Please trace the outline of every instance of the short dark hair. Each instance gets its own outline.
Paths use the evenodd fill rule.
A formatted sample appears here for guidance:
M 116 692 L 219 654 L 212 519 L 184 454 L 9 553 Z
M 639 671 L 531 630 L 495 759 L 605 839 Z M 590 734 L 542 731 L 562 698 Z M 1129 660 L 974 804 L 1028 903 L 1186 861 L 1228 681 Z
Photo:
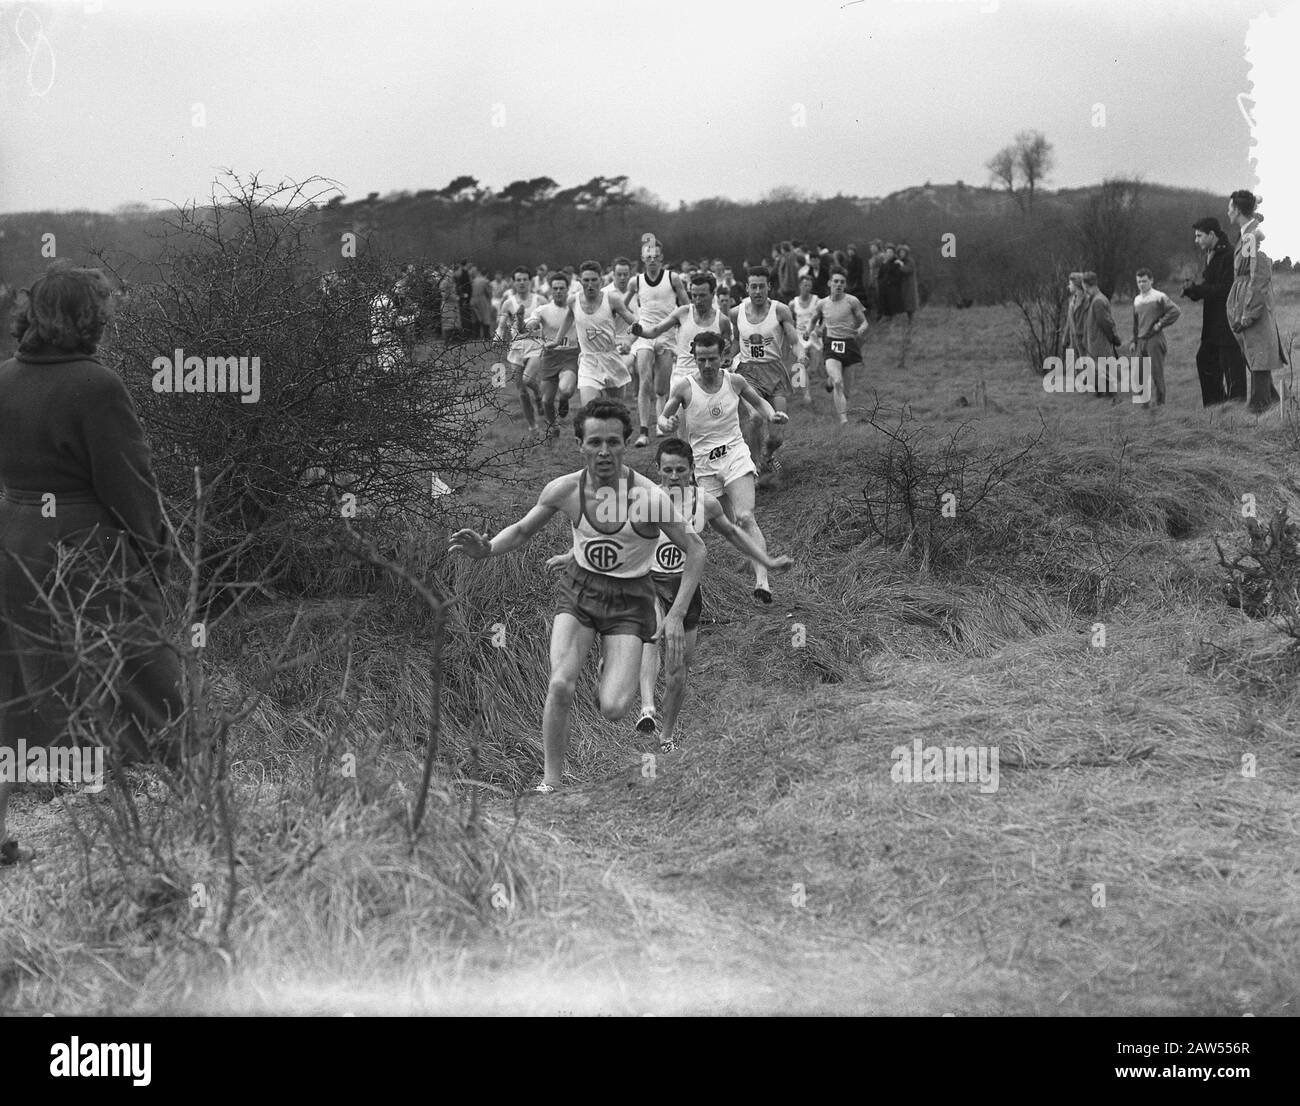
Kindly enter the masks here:
M 1144 276 L 1149 277 L 1153 277 L 1152 271 L 1148 268 L 1143 267 L 1136 270 L 1135 276 L 1140 277 Z
M 747 279 L 757 277 L 770 281 L 771 275 L 769 267 L 761 265 L 755 265 L 747 269 Z
M 593 271 L 598 275 L 603 275 L 603 268 L 600 263 L 594 260 L 585 260 L 580 265 L 578 269 L 579 275 L 587 271 Z
M 567 273 L 562 270 L 557 270 L 550 273 L 547 278 L 548 284 L 552 284 L 557 280 L 563 282 L 566 286 L 570 283 L 570 279 Z
M 1260 199 L 1248 190 L 1236 190 L 1230 194 L 1229 199 L 1241 213 L 1248 216 L 1253 215 Z
M 1089 270 L 1082 273 L 1081 277 L 1085 285 L 1096 285 L 1098 282 L 1098 274 L 1094 271 Z
M 623 435 L 625 443 L 632 433 L 632 421 L 630 413 L 625 405 L 615 400 L 600 398 L 580 409 L 574 417 L 574 427 L 575 437 L 581 442 L 585 435 L 585 423 L 587 419 L 619 420 L 623 425 Z
M 613 260 L 611 269 L 615 268 L 620 265 L 626 265 L 631 269 L 634 267 L 631 261 L 627 257 L 619 256 Z
M 101 269 L 77 267 L 65 259 L 52 263 L 45 273 L 35 279 L 30 287 L 19 292 L 11 333 L 18 341 L 18 353 L 30 353 L 52 349 L 67 353 L 94 354 L 107 325 L 111 309 L 111 286 Z
M 839 275 L 847 277 L 847 272 L 845 268 L 838 264 L 833 264 L 829 270 L 829 276 L 834 276 Z
M 719 333 L 712 331 L 701 331 L 694 336 L 691 341 L 691 349 L 694 353 L 700 346 L 715 347 L 721 349 L 723 346 L 723 339 Z
M 1216 235 L 1220 241 L 1225 240 L 1225 234 L 1218 218 L 1209 216 L 1197 220 L 1192 224 L 1194 229 L 1204 233 L 1212 233 Z
M 709 285 L 711 292 L 716 290 L 717 284 L 716 276 L 706 270 L 700 270 L 691 276 L 690 285 L 705 284 Z
M 682 457 L 687 460 L 690 468 L 694 469 L 693 453 L 689 445 L 680 438 L 673 437 L 661 440 L 656 452 L 655 461 L 657 466 L 665 454 Z
M 806 280 L 811 283 L 815 282 L 815 278 L 812 272 L 808 271 L 799 275 L 798 280 L 801 283 Z
M 533 272 L 525 266 L 517 266 L 512 272 L 512 278 L 517 276 L 521 273 L 525 275 L 525 277 L 531 278 Z

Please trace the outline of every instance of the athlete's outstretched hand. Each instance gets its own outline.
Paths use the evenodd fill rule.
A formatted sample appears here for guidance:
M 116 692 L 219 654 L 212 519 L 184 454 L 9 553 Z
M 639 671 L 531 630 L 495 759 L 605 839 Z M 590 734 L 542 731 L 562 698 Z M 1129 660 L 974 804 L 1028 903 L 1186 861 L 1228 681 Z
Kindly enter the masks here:
M 787 413 L 782 411 L 775 411 L 772 417 L 769 421 L 773 423 L 784 423 L 789 421 L 789 417 Z
M 670 417 L 659 415 L 657 422 L 658 431 L 662 435 L 671 434 L 676 430 L 678 423 L 678 416 L 674 415 Z
M 461 552 L 475 559 L 482 559 L 488 557 L 491 551 L 491 539 L 485 534 L 481 534 L 470 529 L 462 529 L 452 535 L 448 547 L 450 552 Z
M 556 569 L 565 567 L 574 560 L 572 550 L 566 550 L 565 552 L 553 556 L 547 559 L 544 566 L 549 569 Z

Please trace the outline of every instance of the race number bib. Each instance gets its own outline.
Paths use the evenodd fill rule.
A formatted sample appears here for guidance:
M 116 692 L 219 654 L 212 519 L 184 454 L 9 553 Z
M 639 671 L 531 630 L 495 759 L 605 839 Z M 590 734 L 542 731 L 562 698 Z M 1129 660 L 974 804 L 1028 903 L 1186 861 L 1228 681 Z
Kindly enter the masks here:
M 840 340 L 832 339 L 830 343 L 830 350 L 832 354 L 838 354 L 843 355 L 846 351 L 846 340 Z
M 749 359 L 754 360 L 760 360 L 764 358 L 766 353 L 766 348 L 764 340 L 761 336 L 753 335 L 748 340 Z
M 709 452 L 707 456 L 709 460 L 716 460 L 724 456 L 727 452 L 728 446 L 725 444 L 714 448 Z

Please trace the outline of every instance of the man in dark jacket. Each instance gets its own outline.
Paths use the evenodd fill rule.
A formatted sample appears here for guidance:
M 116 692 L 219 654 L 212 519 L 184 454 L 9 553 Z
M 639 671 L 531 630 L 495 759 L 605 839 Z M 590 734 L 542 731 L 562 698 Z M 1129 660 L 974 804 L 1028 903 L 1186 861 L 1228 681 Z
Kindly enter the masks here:
M 846 251 L 847 255 L 848 293 L 858 298 L 860 302 L 865 302 L 864 267 L 863 258 L 858 253 L 854 244 L 849 244 Z
M 1196 358 L 1204 408 L 1232 400 L 1244 402 L 1247 398 L 1247 366 L 1239 345 L 1228 324 L 1226 301 L 1234 279 L 1232 250 L 1217 217 L 1205 217 L 1193 223 L 1196 246 L 1206 254 L 1206 262 L 1201 281 L 1184 285 L 1183 295 L 1193 300 L 1203 300 L 1203 319 L 1201 339 Z

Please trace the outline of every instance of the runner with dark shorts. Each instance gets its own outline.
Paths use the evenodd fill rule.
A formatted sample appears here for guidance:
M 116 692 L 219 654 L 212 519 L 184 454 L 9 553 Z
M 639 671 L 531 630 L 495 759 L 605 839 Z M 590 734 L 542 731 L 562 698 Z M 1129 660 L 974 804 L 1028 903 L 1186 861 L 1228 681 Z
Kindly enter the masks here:
M 537 391 L 548 420 L 548 433 L 554 436 L 556 432 L 555 417 L 562 419 L 568 415 L 569 402 L 577 387 L 579 351 L 577 345 L 547 346 L 556 340 L 568 314 L 568 276 L 558 270 L 550 279 L 551 300 L 535 309 L 524 324 L 530 331 L 541 336 L 543 344 L 540 356 L 530 363 L 524 374 L 524 382 Z M 558 413 L 554 406 L 558 396 Z
M 605 655 L 599 693 L 601 715 L 613 721 L 630 713 L 638 684 L 642 645 L 661 636 L 666 643 L 669 687 L 684 686 L 685 616 L 703 570 L 706 554 L 702 540 L 685 522 L 660 487 L 622 463 L 633 424 L 628 409 L 618 402 L 597 399 L 575 415 L 575 430 L 585 467 L 551 481 L 527 515 L 492 538 L 465 528 L 453 534 L 448 547 L 479 560 L 521 548 L 559 512 L 572 524 L 572 564 L 562 583 L 550 641 L 551 670 L 543 721 L 545 776 L 535 790 L 548 794 L 561 786 L 575 686 L 584 661 L 598 635 Z M 656 629 L 655 590 L 649 576 L 662 531 L 684 552 L 685 562 L 679 595 Z
M 833 401 L 840 424 L 847 424 L 847 402 L 844 370 L 862 362 L 860 346 L 869 326 L 864 307 L 856 298 L 846 293 L 847 273 L 845 269 L 837 265 L 832 267 L 830 279 L 830 294 L 820 300 L 812 319 L 812 326 L 823 329 L 823 357 L 827 374 L 826 388 L 833 393 Z

